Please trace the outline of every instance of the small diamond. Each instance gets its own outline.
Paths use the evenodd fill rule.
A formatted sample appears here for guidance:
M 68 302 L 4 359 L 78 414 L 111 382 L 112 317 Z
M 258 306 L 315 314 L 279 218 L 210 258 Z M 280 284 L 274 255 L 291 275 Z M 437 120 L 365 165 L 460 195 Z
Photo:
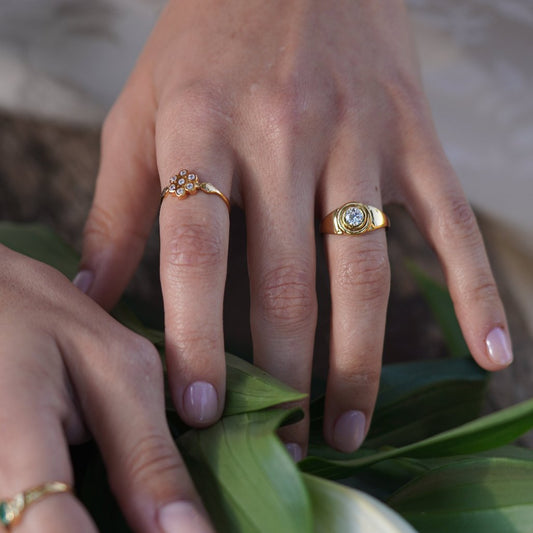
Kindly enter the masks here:
M 176 190 L 176 194 L 179 196 L 181 196 L 185 194 L 185 190 L 181 187 Z
M 181 175 L 179 176 L 185 176 L 187 174 L 187 170 L 183 169 L 184 170 L 181 170 L 179 174 Z
M 177 179 L 177 176 L 174 176 L 170 178 L 170 183 L 176 183 Z
M 168 189 L 170 193 L 171 192 L 175 192 L 176 190 L 176 186 L 175 184 L 171 184 Z
M 189 183 L 186 185 L 186 189 L 189 191 L 192 191 L 194 189 L 194 185 L 193 183 Z
M 183 185 L 185 184 L 185 180 L 184 178 L 180 178 L 178 182 L 179 185 Z
M 193 181 L 194 181 L 196 177 L 194 173 L 193 175 L 192 173 L 188 175 L 188 180 Z
M 360 225 L 364 220 L 364 213 L 360 208 L 356 207 L 349 207 L 344 214 L 344 220 L 348 226 L 354 228 Z

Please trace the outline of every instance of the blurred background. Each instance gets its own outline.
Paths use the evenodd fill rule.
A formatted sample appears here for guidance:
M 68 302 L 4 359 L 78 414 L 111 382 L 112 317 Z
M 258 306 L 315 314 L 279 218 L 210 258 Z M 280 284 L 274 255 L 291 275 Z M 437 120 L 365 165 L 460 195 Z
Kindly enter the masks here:
M 423 77 L 440 135 L 478 217 L 510 319 L 516 357 L 515 364 L 492 381 L 491 407 L 499 407 L 531 396 L 533 377 L 532 345 L 533 321 L 533 114 L 533 3 L 529 0 L 408 0 L 422 65 Z M 52 226 L 78 250 L 83 222 L 89 206 L 98 164 L 98 131 L 102 121 L 124 83 L 164 3 L 159 0 L 1 0 L 0 7 L 0 214 L 1 220 L 40 221 Z M 390 246 L 393 280 L 385 353 L 386 360 L 442 356 L 436 327 L 428 321 L 427 312 L 404 265 L 405 258 L 416 259 L 428 272 L 440 277 L 437 262 L 402 209 L 392 208 Z M 250 352 L 249 330 L 245 329 L 248 295 L 241 281 L 246 279 L 243 214 L 235 210 L 232 216 L 232 243 L 228 290 L 233 299 L 226 303 L 226 337 L 233 352 Z M 131 298 L 152 302 L 145 320 L 156 322 L 161 312 L 157 274 L 157 227 L 142 265 L 129 292 Z M 328 308 L 326 271 L 319 267 L 321 309 L 316 351 L 327 353 Z

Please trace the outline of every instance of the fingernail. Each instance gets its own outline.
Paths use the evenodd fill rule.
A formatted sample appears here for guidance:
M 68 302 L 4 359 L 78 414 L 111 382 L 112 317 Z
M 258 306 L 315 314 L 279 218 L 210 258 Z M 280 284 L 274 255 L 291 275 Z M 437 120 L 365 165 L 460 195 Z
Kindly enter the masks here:
M 87 293 L 91 286 L 93 282 L 94 276 L 93 272 L 88 270 L 82 270 L 77 273 L 72 282 L 78 289 L 85 293 Z
M 159 523 L 164 533 L 213 533 L 212 529 L 209 525 L 206 520 L 190 502 L 175 502 L 165 505 L 159 512 Z
M 499 365 L 508 365 L 513 361 L 513 357 L 510 345 L 510 341 L 508 336 L 502 328 L 498 327 L 492 330 L 487 336 L 486 343 L 487 348 L 490 359 L 495 363 Z
M 296 443 L 286 443 L 285 446 L 288 452 L 291 456 L 293 460 L 297 463 L 302 460 L 303 456 L 303 454 L 302 449 L 300 445 Z
M 333 432 L 333 441 L 337 449 L 346 453 L 350 453 L 358 449 L 364 440 L 366 421 L 365 415 L 361 411 L 352 410 L 344 413 L 336 421 Z
M 184 396 L 184 408 L 190 420 L 203 424 L 207 424 L 215 421 L 218 413 L 218 399 L 216 390 L 212 384 L 205 382 L 198 381 L 190 385 L 186 390 Z

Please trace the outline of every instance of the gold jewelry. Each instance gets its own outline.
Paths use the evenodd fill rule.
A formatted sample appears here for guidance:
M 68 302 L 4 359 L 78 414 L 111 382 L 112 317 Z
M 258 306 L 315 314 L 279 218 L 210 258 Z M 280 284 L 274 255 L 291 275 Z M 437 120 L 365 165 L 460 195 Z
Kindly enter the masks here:
M 389 218 L 382 211 L 375 207 L 356 202 L 349 202 L 328 214 L 322 221 L 320 225 L 320 229 L 321 233 L 341 235 L 357 235 L 365 233 L 390 226 Z
M 161 193 L 161 203 L 167 195 L 173 195 L 180 199 L 184 199 L 191 195 L 195 194 L 199 191 L 219 196 L 225 203 L 230 212 L 230 204 L 228 198 L 218 189 L 213 184 L 206 182 L 200 182 L 196 173 L 190 172 L 186 169 L 182 169 L 179 173 L 171 177 L 169 181 L 169 185 L 164 188 Z
M 0 523 L 4 525 L 7 530 L 20 521 L 23 513 L 28 506 L 37 501 L 47 496 L 58 493 L 72 492 L 72 487 L 66 483 L 54 481 L 43 484 L 17 494 L 10 499 L 0 500 Z

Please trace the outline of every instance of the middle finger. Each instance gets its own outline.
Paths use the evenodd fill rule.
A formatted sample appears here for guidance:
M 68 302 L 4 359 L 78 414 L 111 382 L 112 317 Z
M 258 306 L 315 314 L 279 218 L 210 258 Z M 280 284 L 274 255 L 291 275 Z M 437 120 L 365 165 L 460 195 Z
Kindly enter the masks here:
M 305 393 L 309 393 L 317 312 L 315 282 L 314 188 L 307 185 L 314 169 L 308 168 L 289 169 L 271 161 L 257 169 L 250 169 L 250 174 L 257 172 L 256 176 L 250 176 L 246 199 L 248 255 L 251 290 L 251 326 L 254 350 L 254 362 L 266 371 L 282 380 L 294 388 Z M 281 435 L 293 457 L 298 460 L 306 453 L 309 423 L 307 415 L 301 423 L 282 429 Z M 307 400 L 301 404 L 307 414 Z M 265 198 L 271 199 L 267 205 Z

